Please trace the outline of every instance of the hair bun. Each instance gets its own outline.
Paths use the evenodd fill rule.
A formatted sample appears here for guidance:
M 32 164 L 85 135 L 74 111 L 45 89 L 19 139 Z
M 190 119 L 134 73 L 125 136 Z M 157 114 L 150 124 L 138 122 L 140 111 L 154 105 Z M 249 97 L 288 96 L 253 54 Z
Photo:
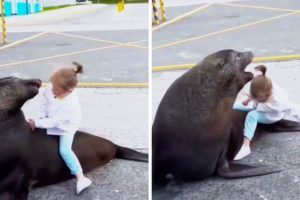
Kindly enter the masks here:
M 267 70 L 266 66 L 262 65 L 259 65 L 255 67 L 255 70 L 260 71 L 261 71 L 264 76 L 266 74 L 266 70 Z
M 75 61 L 73 61 L 72 64 L 76 66 L 76 69 L 74 70 L 77 75 L 78 73 L 81 74 L 83 73 L 83 68 L 82 64 L 79 63 Z

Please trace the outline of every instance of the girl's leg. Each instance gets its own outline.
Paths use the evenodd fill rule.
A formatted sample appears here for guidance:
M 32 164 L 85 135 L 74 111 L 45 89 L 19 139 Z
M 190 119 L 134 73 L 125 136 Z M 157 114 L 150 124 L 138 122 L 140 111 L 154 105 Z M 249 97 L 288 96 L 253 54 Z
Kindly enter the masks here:
M 82 168 L 78 159 L 72 149 L 72 146 L 74 135 L 61 135 L 60 138 L 59 150 L 60 154 L 73 175 L 75 175 L 77 178 L 77 194 L 78 194 L 86 188 L 90 186 L 92 184 L 91 180 L 84 176 L 82 170 Z
M 242 147 L 234 159 L 234 160 L 238 160 L 243 158 L 250 154 L 251 153 L 250 146 L 250 142 L 252 139 L 254 135 L 257 125 L 257 123 L 270 124 L 277 122 L 267 119 L 266 114 L 262 112 L 259 112 L 255 110 L 253 110 L 248 113 L 246 117 L 244 129 L 244 141 Z
M 82 168 L 78 159 L 75 154 L 72 150 L 72 146 L 74 135 L 70 134 L 71 135 L 64 135 L 60 136 L 60 138 L 59 151 L 61 156 L 70 170 L 72 174 L 76 176 L 78 174 L 82 173 Z
M 257 123 L 267 124 L 271 124 L 276 122 L 278 121 L 274 121 L 267 119 L 266 115 L 267 114 L 263 112 L 259 112 L 255 110 L 253 110 L 248 113 L 246 117 L 244 131 L 244 136 L 248 138 L 251 141 L 254 135 L 257 125 Z

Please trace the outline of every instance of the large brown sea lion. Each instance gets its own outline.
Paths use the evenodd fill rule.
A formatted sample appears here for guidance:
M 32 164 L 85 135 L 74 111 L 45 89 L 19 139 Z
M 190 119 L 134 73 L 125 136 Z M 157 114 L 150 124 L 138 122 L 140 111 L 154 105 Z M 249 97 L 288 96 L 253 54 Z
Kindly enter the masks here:
M 254 176 L 268 174 L 281 171 L 270 166 L 250 166 L 232 162 L 232 159 L 239 149 L 243 140 L 243 126 L 246 114 L 232 109 L 233 105 L 238 93 L 246 83 L 250 81 L 253 77 L 252 73 L 243 71 L 253 58 L 252 52 L 239 52 L 232 50 L 222 50 L 206 57 L 203 61 L 192 68 L 172 83 L 162 99 L 158 108 L 153 125 L 152 136 L 152 157 L 153 161 L 152 168 L 152 178 L 154 186 L 164 185 L 167 181 L 166 175 L 170 174 L 178 181 L 185 181 L 200 180 L 215 174 L 227 178 L 237 178 Z M 286 121 L 282 121 L 275 124 L 257 127 L 270 131 L 299 131 L 299 124 Z
M 72 178 L 69 170 L 60 156 L 58 150 L 58 137 L 46 135 L 46 129 L 37 129 L 32 133 L 21 109 L 22 105 L 29 99 L 33 98 L 38 92 L 41 82 L 39 79 L 25 80 L 10 77 L 0 79 L 0 200 L 13 200 L 26 199 L 31 188 L 60 182 Z M 103 138 L 95 136 L 79 131 L 77 131 L 75 136 L 72 148 L 79 159 L 83 169 L 84 174 L 100 166 L 104 165 L 114 158 L 118 158 L 145 162 L 149 159 L 147 155 L 128 148 L 119 146 Z

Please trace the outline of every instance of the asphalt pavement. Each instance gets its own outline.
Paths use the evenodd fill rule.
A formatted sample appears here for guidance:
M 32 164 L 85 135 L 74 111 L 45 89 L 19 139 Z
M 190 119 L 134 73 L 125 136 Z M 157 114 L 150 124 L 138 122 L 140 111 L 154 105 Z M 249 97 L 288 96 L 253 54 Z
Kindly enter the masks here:
M 276 1 L 265 1 L 256 0 L 252 1 L 208 1 L 197 1 L 193 3 L 176 6 L 166 4 L 166 10 L 168 21 L 171 21 L 181 16 L 181 18 L 170 24 L 161 28 L 153 32 L 153 66 L 164 66 L 197 63 L 207 55 L 219 50 L 228 48 L 243 51 L 252 51 L 256 57 L 282 56 L 298 54 L 300 51 L 298 34 L 300 34 L 299 23 L 300 15 L 294 12 L 300 9 L 298 4 L 294 1 L 286 1 L 282 0 Z M 181 15 L 191 12 L 188 16 L 182 18 Z M 161 25 L 153 27 L 156 28 Z
M 148 13 L 148 9 L 147 4 L 126 4 L 126 10 L 122 13 L 117 12 L 117 5 L 99 5 L 98 4 L 67 7 L 62 9 L 24 16 L 15 16 L 6 18 L 7 23 L 7 34 L 8 46 L 0 45 L 0 62 L 1 76 L 3 77 L 12 75 L 24 78 L 35 76 L 39 77 L 46 82 L 49 80 L 49 75 L 59 68 L 65 66 L 70 66 L 72 61 L 77 61 L 83 64 L 85 72 L 80 81 L 87 83 L 148 83 Z

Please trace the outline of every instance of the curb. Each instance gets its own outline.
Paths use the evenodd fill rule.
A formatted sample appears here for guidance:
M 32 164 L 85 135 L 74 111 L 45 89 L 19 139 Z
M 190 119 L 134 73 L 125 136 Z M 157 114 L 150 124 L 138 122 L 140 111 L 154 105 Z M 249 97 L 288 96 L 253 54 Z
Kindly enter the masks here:
M 78 83 L 78 88 L 148 88 L 148 83 Z M 47 86 L 48 83 L 43 83 L 42 86 L 43 87 Z

